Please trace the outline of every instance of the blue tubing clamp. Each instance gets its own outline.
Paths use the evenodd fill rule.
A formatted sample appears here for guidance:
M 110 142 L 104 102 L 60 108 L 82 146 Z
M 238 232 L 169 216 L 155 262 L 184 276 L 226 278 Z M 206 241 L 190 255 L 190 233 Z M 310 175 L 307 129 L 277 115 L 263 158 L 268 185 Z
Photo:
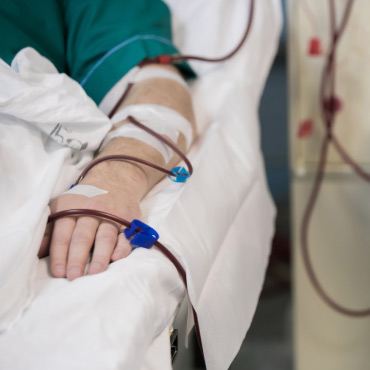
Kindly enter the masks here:
M 173 174 L 170 178 L 172 181 L 181 183 L 185 183 L 190 176 L 190 174 L 187 169 L 183 168 L 185 167 L 178 166 L 171 169 L 172 174 Z
M 148 249 L 152 247 L 159 238 L 159 234 L 152 227 L 137 219 L 135 219 L 131 222 L 130 226 L 123 230 L 125 237 L 129 240 L 131 245 L 133 249 L 140 247 Z

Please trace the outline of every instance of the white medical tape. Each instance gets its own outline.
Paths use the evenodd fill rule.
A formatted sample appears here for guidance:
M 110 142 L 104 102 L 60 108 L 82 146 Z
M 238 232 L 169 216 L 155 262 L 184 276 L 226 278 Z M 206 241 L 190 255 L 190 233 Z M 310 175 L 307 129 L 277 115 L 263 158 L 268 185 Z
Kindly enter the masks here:
M 181 84 L 184 88 L 189 89 L 189 87 L 182 77 L 174 71 L 168 70 L 158 66 L 154 65 L 149 65 L 142 68 L 137 66 L 133 67 L 129 72 L 116 83 L 100 102 L 99 107 L 104 113 L 108 114 L 113 108 L 120 98 L 127 87 L 128 83 L 135 83 L 150 79 L 156 78 L 160 78 L 169 79 Z
M 78 184 L 62 194 L 63 195 L 67 195 L 65 194 L 72 195 L 82 195 L 90 198 L 93 197 L 100 195 L 106 194 L 109 192 L 92 185 L 82 184 Z
M 127 123 L 116 129 L 108 133 L 103 142 L 100 148 L 101 151 L 105 147 L 107 143 L 113 139 L 118 137 L 122 137 L 133 138 L 142 142 L 149 145 L 158 151 L 163 157 L 166 164 L 170 161 L 173 155 L 173 152 L 171 148 L 150 134 L 138 127 L 130 123 Z M 177 143 L 177 137 L 175 141 Z
M 157 133 L 164 136 L 168 137 L 172 142 L 177 143 L 180 131 L 184 135 L 186 143 L 186 150 L 190 146 L 192 138 L 192 128 L 190 122 L 174 110 L 160 105 L 152 104 L 138 104 L 128 106 L 118 111 L 112 118 L 113 124 L 123 121 L 130 115 Z M 149 133 L 131 123 L 127 123 L 113 130 L 107 134 L 100 148 L 100 151 L 106 146 L 108 142 L 115 138 L 122 137 L 134 138 L 143 142 L 151 146 L 160 152 L 167 164 L 173 156 L 173 150 L 167 145 Z
M 161 105 L 153 104 L 133 104 L 125 107 L 117 112 L 112 118 L 112 123 L 114 124 L 123 121 L 130 115 L 159 134 L 167 136 L 176 143 L 179 132 L 184 135 L 186 143 L 186 148 L 188 149 L 192 141 L 192 127 L 190 122 L 176 111 L 170 108 Z
M 131 82 L 136 83 L 141 82 L 145 80 L 158 78 L 167 79 L 174 81 L 180 84 L 185 88 L 188 89 L 188 86 L 182 77 L 176 72 L 153 65 L 149 65 L 139 69 L 133 76 Z

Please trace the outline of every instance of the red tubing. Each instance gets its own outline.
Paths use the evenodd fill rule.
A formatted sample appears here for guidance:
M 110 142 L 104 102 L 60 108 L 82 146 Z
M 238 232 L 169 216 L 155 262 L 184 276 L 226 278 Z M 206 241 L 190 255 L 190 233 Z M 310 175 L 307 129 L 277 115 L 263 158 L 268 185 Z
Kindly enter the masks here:
M 313 267 L 312 261 L 309 253 L 308 238 L 309 229 L 312 216 L 323 181 L 324 174 L 327 162 L 328 151 L 330 143 L 332 143 L 346 163 L 362 178 L 366 181 L 370 183 L 370 174 L 366 173 L 350 156 L 343 148 L 333 132 L 333 127 L 335 123 L 336 111 L 331 103 L 329 108 L 325 101 L 335 98 L 335 75 L 336 69 L 335 60 L 338 43 L 346 28 L 350 15 L 353 6 L 354 0 L 348 0 L 345 8 L 343 17 L 338 28 L 336 30 L 336 12 L 334 0 L 330 0 L 331 45 L 326 64 L 323 70 L 320 91 L 320 100 L 323 120 L 326 132 L 320 151 L 319 162 L 314 182 L 307 205 L 304 212 L 301 228 L 301 243 L 303 262 L 309 278 L 315 290 L 323 301 L 330 307 L 337 312 L 346 316 L 357 318 L 366 317 L 370 315 L 370 308 L 358 309 L 353 309 L 340 304 L 327 293 L 320 282 Z M 325 97 L 328 90 L 329 98 Z

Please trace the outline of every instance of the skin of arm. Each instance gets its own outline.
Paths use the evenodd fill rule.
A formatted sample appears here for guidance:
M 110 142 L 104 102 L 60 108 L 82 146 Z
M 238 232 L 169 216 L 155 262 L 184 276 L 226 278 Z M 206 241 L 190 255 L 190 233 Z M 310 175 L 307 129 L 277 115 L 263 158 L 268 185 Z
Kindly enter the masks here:
M 118 226 L 108 222 L 85 216 L 76 218 L 68 217 L 56 221 L 51 230 L 47 230 L 40 249 L 39 257 L 43 257 L 50 248 L 50 270 L 54 277 L 65 277 L 72 280 L 86 274 L 94 274 L 105 271 L 111 261 L 115 261 L 128 256 L 131 251 L 131 246 L 122 233 L 118 233 Z M 74 208 L 84 208 L 95 209 L 112 213 L 129 220 L 140 217 L 140 201 L 151 188 L 163 178 L 164 174 L 149 167 L 135 163 L 110 161 L 101 163 L 89 171 L 81 183 L 96 186 L 109 192 L 90 198 L 85 196 L 70 194 L 63 194 L 50 203 L 51 212 Z M 175 81 L 161 78 L 152 78 L 135 84 L 121 107 L 133 104 L 158 104 L 175 110 L 183 116 L 192 124 L 194 138 L 196 129 L 191 97 L 187 89 Z M 118 137 L 110 141 L 97 157 L 115 154 L 122 154 L 135 156 L 170 169 L 180 160 L 175 154 L 166 166 L 162 156 L 157 150 L 147 144 L 133 138 Z M 177 145 L 181 151 L 185 151 L 185 137 L 180 133 Z M 159 66 L 168 69 L 178 73 L 176 68 L 171 66 Z M 118 127 L 128 122 L 122 121 L 114 126 Z

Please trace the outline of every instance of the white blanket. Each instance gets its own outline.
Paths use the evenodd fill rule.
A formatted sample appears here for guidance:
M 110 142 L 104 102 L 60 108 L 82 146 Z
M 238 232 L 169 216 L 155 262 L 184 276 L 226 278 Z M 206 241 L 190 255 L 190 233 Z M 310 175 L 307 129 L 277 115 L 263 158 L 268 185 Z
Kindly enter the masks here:
M 44 60 L 36 71 L 28 61 L 38 57 L 29 50 L 19 55 L 11 70 L 6 64 L 1 64 L 0 127 L 1 149 L 0 214 L 0 244 L 2 256 L 0 263 L 0 328 L 6 331 L 0 336 L 0 369 L 19 369 L 139 369 L 152 342 L 169 324 L 185 290 L 171 263 L 156 250 L 137 250 L 126 259 L 112 264 L 106 273 L 82 278 L 72 282 L 61 279 L 52 279 L 47 272 L 46 261 L 38 261 L 36 256 L 48 213 L 47 204 L 50 197 L 64 190 L 91 156 L 91 152 L 110 127 L 110 123 L 76 85 L 66 77 L 52 72 L 52 67 Z M 196 171 L 187 185 L 181 186 L 166 179 L 156 186 L 146 199 L 143 206 L 147 221 L 159 231 L 162 240 L 181 260 L 188 274 L 190 298 L 198 312 L 207 366 L 210 370 L 222 370 L 228 367 L 239 348 L 253 315 L 263 280 L 273 228 L 274 211 L 265 183 L 259 144 L 257 108 L 264 82 L 276 47 L 280 18 L 278 0 L 257 2 L 254 25 L 247 45 L 235 59 L 218 67 L 202 67 L 194 65 L 202 75 L 193 88 L 198 120 L 202 135 L 189 154 Z M 176 36 L 185 51 L 214 54 L 233 45 L 244 28 L 248 2 L 219 0 L 211 4 L 206 1 L 189 4 L 185 1 L 170 1 L 177 21 Z M 207 18 L 213 20 L 205 32 L 204 25 Z M 86 129 L 86 122 L 92 121 L 94 130 Z M 224 28 L 226 19 L 236 20 Z M 89 146 L 81 153 L 75 150 L 85 146 Z

